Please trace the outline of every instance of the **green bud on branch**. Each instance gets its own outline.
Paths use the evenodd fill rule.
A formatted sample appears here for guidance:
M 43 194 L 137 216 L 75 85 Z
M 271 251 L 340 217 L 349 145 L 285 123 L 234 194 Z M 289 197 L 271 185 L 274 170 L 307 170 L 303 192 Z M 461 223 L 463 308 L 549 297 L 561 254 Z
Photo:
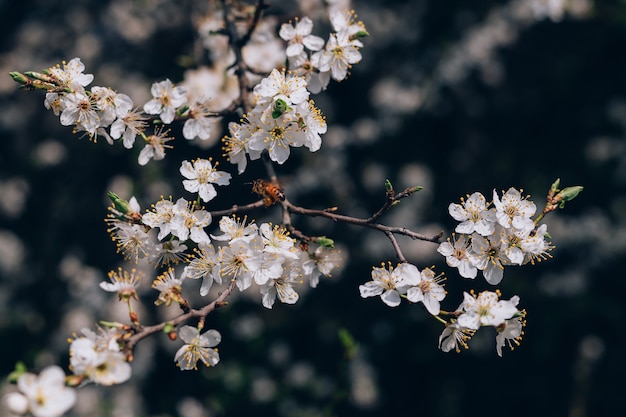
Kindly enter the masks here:
M 164 326 L 162 331 L 164 332 L 162 333 L 168 334 L 172 333 L 174 331 L 175 327 L 171 322 L 167 322 Z
M 128 201 L 121 199 L 118 195 L 113 192 L 109 191 L 107 194 L 110 199 L 113 203 L 115 209 L 123 215 L 129 213 L 127 212 L 131 211 Z
M 321 236 L 316 238 L 313 240 L 321 246 L 326 248 L 333 249 L 334 247 L 334 240 L 329 238 L 325 236 Z
M 9 374 L 7 378 L 8 382 L 12 383 L 16 383 L 19 377 L 23 374 L 27 372 L 27 369 L 24 363 L 20 361 L 18 361 L 15 365 L 15 367 L 13 371 Z

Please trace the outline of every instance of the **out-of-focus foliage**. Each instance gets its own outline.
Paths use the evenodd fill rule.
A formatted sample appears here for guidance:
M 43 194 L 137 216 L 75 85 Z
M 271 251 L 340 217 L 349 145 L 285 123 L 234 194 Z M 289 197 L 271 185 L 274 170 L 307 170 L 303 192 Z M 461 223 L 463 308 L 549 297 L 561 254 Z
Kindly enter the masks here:
M 290 200 L 317 208 L 338 206 L 342 212 L 367 218 L 384 202 L 384 179 L 390 178 L 397 190 L 418 184 L 425 188 L 384 215 L 385 224 L 408 226 L 427 234 L 453 230 L 446 206 L 467 193 L 522 187 L 539 206 L 553 179 L 585 186 L 585 191 L 562 212 L 546 218 L 556 248 L 552 260 L 506 272 L 502 288 L 505 299 L 517 293 L 529 314 L 522 346 L 498 359 L 493 335 L 473 339 L 470 351 L 444 354 L 436 348 L 440 328 L 419 305 L 390 309 L 377 300 L 359 298 L 358 285 L 368 280 L 372 265 L 394 258 L 392 249 L 383 235 L 317 219 L 300 219 L 297 227 L 332 237 L 344 250 L 345 268 L 293 306 L 279 305 L 267 312 L 258 301 L 241 297 L 208 318 L 209 326 L 222 332 L 219 367 L 184 374 L 174 366 L 173 355 L 179 345 L 162 336 L 138 345 L 132 382 L 110 389 L 84 388 L 73 415 L 192 416 L 237 415 L 311 416 L 324 415 L 556 416 L 617 415 L 623 412 L 618 382 L 626 372 L 621 327 L 626 314 L 621 266 L 626 253 L 626 4 L 615 0 L 405 1 L 353 1 L 371 36 L 350 78 L 315 99 L 330 124 L 320 151 L 291 159 L 278 169 Z M 135 153 L 77 138 L 43 107 L 43 94 L 18 92 L 8 71 L 44 68 L 79 55 L 98 85 L 110 86 L 145 103 L 151 82 L 164 79 L 180 80 L 187 67 L 207 61 L 193 27 L 206 5 L 197 1 L 35 1 L 0 3 L 0 156 L 0 374 L 7 375 L 19 359 L 37 370 L 51 362 L 67 363 L 67 336 L 102 318 L 124 318 L 120 304 L 96 285 L 121 262 L 105 230 L 106 191 L 112 190 L 125 197 L 135 194 L 145 206 L 162 195 L 181 195 L 178 167 L 182 159 L 222 155 L 219 147 L 203 150 L 180 141 L 164 161 L 139 169 Z M 467 282 L 446 266 L 431 243 L 402 241 L 411 262 L 421 267 L 433 265 L 448 274 L 446 308 L 454 309 L 462 301 L 451 298 L 465 288 L 489 289 L 481 278 Z M 224 208 L 256 199 L 244 183 L 263 175 L 260 165 L 242 177 L 236 177 L 221 201 Z M 315 1 L 299 1 L 302 13 L 293 12 L 294 1 L 275 1 L 267 12 L 281 23 L 315 8 Z M 277 208 L 254 214 L 279 222 Z M 154 294 L 143 288 L 149 306 Z M 157 313 L 141 310 L 142 318 Z

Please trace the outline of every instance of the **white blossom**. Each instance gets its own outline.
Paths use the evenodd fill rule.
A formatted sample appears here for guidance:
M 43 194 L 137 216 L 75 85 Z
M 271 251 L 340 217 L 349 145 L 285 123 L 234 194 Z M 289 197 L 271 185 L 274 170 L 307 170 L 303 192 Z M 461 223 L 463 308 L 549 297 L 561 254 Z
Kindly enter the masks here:
M 187 325 L 185 325 L 178 330 L 178 335 L 185 343 L 176 353 L 174 359 L 181 370 L 193 370 L 197 369 L 197 364 L 198 360 L 202 361 L 207 367 L 217 365 L 220 359 L 217 349 L 212 349 L 220 343 L 221 339 L 220 333 L 216 330 L 211 329 L 202 334 L 197 328 Z

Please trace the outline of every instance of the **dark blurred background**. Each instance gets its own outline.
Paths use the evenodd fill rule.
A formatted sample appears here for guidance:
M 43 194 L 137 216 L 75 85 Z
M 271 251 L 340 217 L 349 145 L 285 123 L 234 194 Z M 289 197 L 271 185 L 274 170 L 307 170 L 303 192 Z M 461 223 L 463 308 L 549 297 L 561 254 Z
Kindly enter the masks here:
M 340 212 L 367 218 L 384 202 L 384 178 L 389 178 L 398 189 L 421 184 L 425 189 L 392 209 L 380 221 L 428 234 L 451 233 L 455 225 L 447 212 L 448 204 L 477 190 L 490 197 L 493 189 L 523 188 L 541 209 L 549 185 L 560 176 L 563 185 L 584 185 L 585 191 L 563 211 L 545 218 L 555 247 L 552 260 L 507 270 L 500 288 L 505 299 L 519 294 L 528 321 L 521 347 L 497 357 L 492 329 L 480 330 L 467 351 L 444 353 L 436 348 L 441 326 L 419 305 L 386 306 L 378 299 L 361 299 L 357 287 L 370 279 L 371 267 L 395 258 L 384 235 L 318 219 L 295 219 L 304 233 L 329 235 L 339 243 L 345 263 L 341 270 L 302 297 L 295 306 L 277 304 L 272 311 L 262 308 L 259 295 L 235 296 L 229 306 L 208 317 L 208 326 L 222 332 L 221 363 L 215 368 L 181 373 L 172 360 L 179 345 L 161 336 L 142 342 L 137 349 L 133 380 L 110 389 L 84 388 L 72 416 L 367 416 L 390 415 L 468 416 L 598 416 L 623 414 L 624 334 L 626 280 L 620 270 L 626 254 L 626 2 L 615 0 L 353 1 L 371 36 L 364 40 L 363 61 L 352 69 L 350 77 L 314 98 L 330 124 L 321 150 L 313 155 L 299 148 L 284 166 L 276 167 L 291 201 L 316 209 L 338 205 Z M 93 85 L 109 86 L 144 104 L 152 82 L 164 79 L 181 80 L 189 66 L 204 60 L 194 25 L 208 6 L 203 1 L 37 0 L 26 2 L 0 0 L 0 293 L 0 374 L 7 375 L 19 359 L 35 371 L 53 362 L 67 366 L 67 337 L 99 320 L 126 320 L 123 306 L 96 285 L 123 261 L 105 231 L 106 192 L 111 189 L 137 197 L 145 210 L 160 194 L 190 197 L 180 186 L 179 161 L 199 156 L 221 159 L 221 147 L 205 148 L 180 140 L 165 160 L 140 168 L 136 161 L 138 151 L 81 139 L 43 107 L 44 93 L 18 91 L 8 71 L 40 70 L 78 55 L 95 78 Z M 452 311 L 462 301 L 462 291 L 492 289 L 480 275 L 475 281 L 464 280 L 444 263 L 433 244 L 399 239 L 410 261 L 421 268 L 431 265 L 448 276 L 445 308 Z M 234 174 L 233 187 L 223 188 L 209 210 L 254 201 L 246 182 L 264 175 L 258 160 L 241 177 L 225 160 L 219 167 Z M 267 12 L 281 23 L 316 7 L 319 1 L 275 1 Z M 146 286 L 140 315 L 149 323 L 170 316 L 150 308 L 155 294 Z M 337 334 L 344 328 L 360 346 L 357 356 L 348 361 Z M 258 220 L 281 220 L 277 207 L 249 214 Z

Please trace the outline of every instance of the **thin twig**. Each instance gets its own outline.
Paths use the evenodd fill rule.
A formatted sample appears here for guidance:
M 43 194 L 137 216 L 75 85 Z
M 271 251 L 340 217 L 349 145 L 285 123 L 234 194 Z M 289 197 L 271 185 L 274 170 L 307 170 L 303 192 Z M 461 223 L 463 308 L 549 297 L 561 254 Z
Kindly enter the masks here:
M 236 282 L 233 280 L 226 289 L 223 290 L 215 300 L 199 309 L 192 309 L 188 312 L 180 315 L 169 321 L 150 326 L 144 326 L 127 340 L 124 347 L 125 351 L 130 352 L 139 341 L 155 333 L 162 331 L 167 324 L 177 326 L 192 318 L 203 318 L 205 317 L 217 308 L 223 306 L 227 297 L 230 295 L 236 286 Z
M 368 227 L 385 233 L 389 232 L 395 234 L 404 235 L 416 240 L 428 241 L 435 243 L 440 243 L 440 240 L 444 233 L 442 232 L 434 236 L 428 236 L 414 232 L 406 228 L 388 226 L 378 223 L 369 222 L 369 219 L 362 219 L 334 213 L 329 211 L 321 210 L 309 209 L 293 205 L 290 201 L 285 200 L 284 204 L 286 205 L 289 211 L 298 214 L 314 217 L 324 217 L 332 220 L 360 226 Z

